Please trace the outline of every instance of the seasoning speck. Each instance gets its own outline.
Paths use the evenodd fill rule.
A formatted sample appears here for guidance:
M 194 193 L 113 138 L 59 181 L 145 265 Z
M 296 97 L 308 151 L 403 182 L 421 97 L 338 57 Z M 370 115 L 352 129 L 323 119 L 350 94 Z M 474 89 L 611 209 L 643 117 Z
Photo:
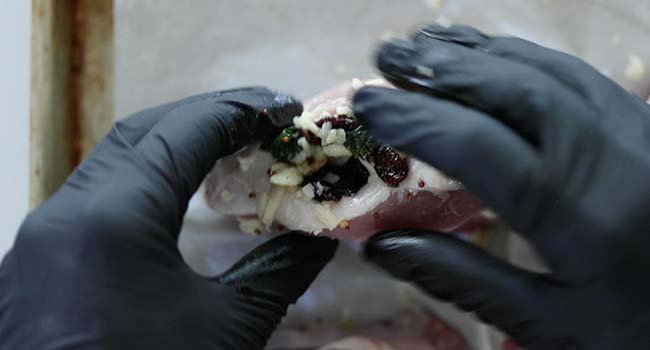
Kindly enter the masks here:
M 281 224 L 278 224 L 277 227 L 278 230 L 283 231 L 287 228 L 283 225 Z
M 260 229 L 259 228 L 257 228 L 253 230 L 255 231 L 253 232 L 257 235 L 260 235 L 262 233 Z
M 418 186 L 419 188 L 423 188 L 425 186 L 425 182 L 423 180 L 419 180 L 418 182 Z
M 406 197 L 407 200 L 410 201 L 412 200 L 414 196 L 412 192 L 407 192 Z
M 256 194 L 251 192 L 251 194 L 250 192 L 248 196 L 249 198 L 250 199 L 254 199 L 256 198 Z
M 378 220 L 380 216 L 378 212 L 373 212 L 373 218 L 374 220 Z

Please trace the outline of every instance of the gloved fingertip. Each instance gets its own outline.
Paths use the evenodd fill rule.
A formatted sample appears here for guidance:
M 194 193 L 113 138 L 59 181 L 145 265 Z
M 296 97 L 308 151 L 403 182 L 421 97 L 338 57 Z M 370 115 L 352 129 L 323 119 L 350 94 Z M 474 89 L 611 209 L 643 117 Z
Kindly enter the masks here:
M 410 61 L 417 53 L 415 45 L 410 41 L 398 39 L 395 39 L 381 45 L 376 53 L 376 64 L 379 70 L 385 74 L 393 74 L 407 70 L 409 66 Z
M 372 260 L 379 256 L 401 248 L 402 245 L 410 240 L 417 239 L 417 231 L 408 229 L 404 229 L 400 230 L 394 230 L 382 231 L 370 237 L 366 242 L 364 248 L 364 254 L 368 260 Z
M 332 259 L 338 246 L 338 241 L 330 238 L 320 236 L 316 236 L 301 232 L 294 231 L 275 238 L 267 243 L 270 247 L 276 247 L 286 249 L 285 255 L 285 259 L 297 261 L 304 263 L 320 263 L 327 262 Z
M 364 256 L 370 262 L 385 270 L 397 278 L 404 280 L 415 280 L 417 277 L 415 272 L 417 268 L 417 259 L 414 260 L 414 255 L 417 256 L 419 248 L 426 244 L 426 240 L 419 231 L 410 229 L 403 229 L 401 230 L 382 231 L 376 234 L 367 241 L 364 247 Z
M 245 285 L 255 290 L 261 290 L 282 295 L 292 303 L 305 291 L 320 272 L 334 256 L 339 241 L 323 237 L 310 236 L 304 233 L 293 232 L 276 237 L 260 245 L 233 265 L 228 271 L 227 271 L 215 279 L 222 284 L 231 285 Z
M 443 26 L 442 24 L 434 23 L 418 27 L 412 37 L 415 42 L 420 42 L 433 39 L 448 42 L 461 44 L 465 46 L 472 47 L 479 46 L 485 43 L 490 37 L 473 27 L 462 25 Z
M 274 99 L 270 105 L 272 110 L 276 112 L 270 116 L 272 121 L 275 126 L 285 126 L 293 117 L 298 116 L 303 113 L 303 105 L 300 100 L 289 94 L 275 91 L 274 94 Z

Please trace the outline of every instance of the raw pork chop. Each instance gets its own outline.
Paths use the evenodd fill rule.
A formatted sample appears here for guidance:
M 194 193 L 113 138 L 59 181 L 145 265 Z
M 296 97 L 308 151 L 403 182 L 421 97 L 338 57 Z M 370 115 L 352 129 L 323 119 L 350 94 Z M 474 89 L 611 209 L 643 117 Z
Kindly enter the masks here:
M 314 234 L 322 234 L 341 239 L 364 240 L 378 231 L 406 227 L 428 229 L 446 232 L 465 231 L 484 226 L 491 221 L 491 217 L 478 200 L 465 191 L 460 183 L 447 177 L 429 165 L 376 142 L 354 118 L 349 97 L 354 90 L 365 84 L 360 81 L 354 80 L 315 98 L 306 104 L 303 114 L 294 118 L 294 125 L 286 129 L 275 139 L 265 145 L 250 146 L 237 153 L 219 160 L 206 180 L 206 198 L 212 208 L 224 214 L 239 217 L 242 230 L 257 234 L 267 231 L 300 230 Z M 366 84 L 387 84 L 374 81 Z

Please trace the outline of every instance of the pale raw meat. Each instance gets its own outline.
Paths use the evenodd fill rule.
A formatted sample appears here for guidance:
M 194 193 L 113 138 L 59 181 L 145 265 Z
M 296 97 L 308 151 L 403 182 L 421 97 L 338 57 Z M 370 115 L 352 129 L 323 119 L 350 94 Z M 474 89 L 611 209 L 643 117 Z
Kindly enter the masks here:
M 275 217 L 275 224 L 270 231 L 299 230 L 316 234 L 321 234 L 340 239 L 363 240 L 380 230 L 403 228 L 420 228 L 447 232 L 466 231 L 486 225 L 491 220 L 478 200 L 465 191 L 459 182 L 448 178 L 432 167 L 414 158 L 408 158 L 409 174 L 396 188 L 387 186 L 378 176 L 372 167 L 367 165 L 369 173 L 368 183 L 352 196 L 346 196 L 328 205 L 328 212 L 334 223 L 334 228 L 320 220 L 316 213 L 323 205 L 304 196 L 300 187 L 282 194 L 282 201 Z M 206 198 L 212 208 L 224 214 L 249 219 L 254 225 L 243 226 L 245 230 L 260 233 L 266 229 L 255 220 L 259 194 L 271 191 L 267 171 L 276 162 L 268 152 L 260 151 L 257 144 L 219 161 L 206 180 Z M 334 114 L 338 110 L 351 111 L 349 96 L 354 89 L 364 85 L 360 80 L 347 83 L 316 97 L 307 103 L 305 109 L 318 115 L 324 112 Z M 384 81 L 373 81 L 365 84 L 388 86 Z
M 300 348 L 313 348 L 319 344 L 328 343 L 317 350 L 469 350 L 469 345 L 460 333 L 446 322 L 432 313 L 424 311 L 404 311 L 391 318 L 364 325 L 351 327 L 343 325 L 337 328 L 325 327 L 304 328 L 290 332 L 286 332 L 281 340 L 286 343 L 294 344 Z M 268 349 L 277 349 L 273 344 L 269 344 Z

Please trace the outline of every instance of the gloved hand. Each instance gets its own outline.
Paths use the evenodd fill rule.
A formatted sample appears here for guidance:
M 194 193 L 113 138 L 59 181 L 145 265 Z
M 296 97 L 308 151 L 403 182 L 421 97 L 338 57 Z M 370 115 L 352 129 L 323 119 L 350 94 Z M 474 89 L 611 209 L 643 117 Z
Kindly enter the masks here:
M 450 302 L 510 334 L 519 343 L 530 349 L 650 349 L 650 108 L 642 99 L 629 93 L 579 59 L 517 38 L 491 37 L 465 26 L 446 28 L 436 25 L 423 28 L 409 41 L 397 41 L 384 45 L 378 53 L 378 66 L 387 79 L 403 90 L 367 87 L 356 94 L 354 101 L 355 114 L 382 140 L 420 158 L 460 181 L 535 246 L 553 272 L 541 275 L 517 268 L 475 247 L 442 234 L 412 230 L 381 233 L 368 241 L 365 253 L 370 260 L 401 279 L 414 282 L 431 295 Z
M 290 97 L 261 88 L 248 88 L 200 95 L 139 113 L 117 123 L 108 135 L 47 202 L 30 214 L 23 224 L 13 246 L 0 267 L 0 350 L 45 349 L 261 349 L 286 312 L 288 305 L 295 302 L 334 254 L 336 241 L 293 234 L 278 237 L 258 247 L 222 275 L 210 278 L 198 276 L 184 262 L 177 247 L 177 240 L 188 201 L 216 160 L 288 122 L 302 110 L 301 104 Z

